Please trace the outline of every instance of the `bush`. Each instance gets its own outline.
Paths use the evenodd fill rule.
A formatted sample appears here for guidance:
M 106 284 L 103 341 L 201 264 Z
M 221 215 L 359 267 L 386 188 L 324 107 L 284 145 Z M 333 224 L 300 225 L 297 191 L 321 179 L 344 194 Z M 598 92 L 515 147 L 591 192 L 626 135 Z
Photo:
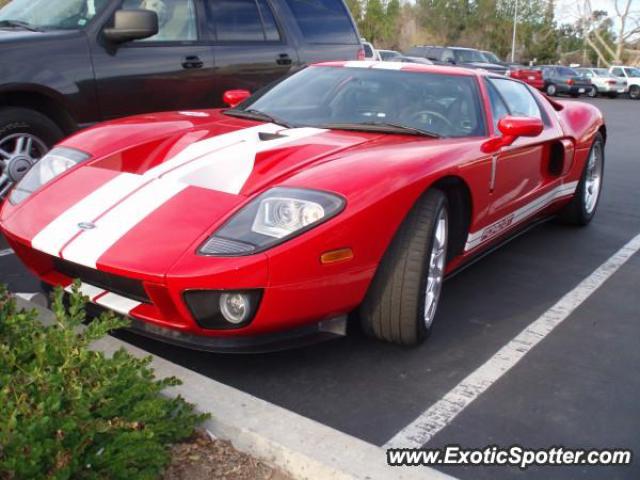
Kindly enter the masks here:
M 111 330 L 127 326 L 128 321 L 108 313 L 95 320 L 83 331 L 78 330 L 85 317 L 85 300 L 75 286 L 67 309 L 63 303 L 63 292 L 59 289 L 55 292 L 53 308 L 57 321 L 53 326 L 42 326 L 35 311 L 19 311 L 5 288 L 0 285 L 0 478 L 5 479 L 126 479 L 156 479 L 169 459 L 169 445 L 192 436 L 195 426 L 206 417 L 195 414 L 192 407 L 181 398 L 169 399 L 159 394 L 164 388 L 181 383 L 175 378 L 156 380 L 149 365 L 152 358 L 138 359 L 121 349 L 111 359 L 88 348 L 91 343 L 103 337 Z

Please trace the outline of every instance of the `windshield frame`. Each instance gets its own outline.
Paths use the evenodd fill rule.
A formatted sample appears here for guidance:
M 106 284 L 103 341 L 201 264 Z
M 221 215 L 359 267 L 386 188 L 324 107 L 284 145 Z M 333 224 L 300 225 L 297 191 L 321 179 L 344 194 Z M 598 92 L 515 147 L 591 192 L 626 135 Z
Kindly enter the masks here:
M 36 31 L 41 32 L 53 31 L 70 33 L 86 31 L 106 16 L 111 16 L 114 10 L 121 5 L 121 1 L 108 0 L 104 0 L 104 4 L 100 7 L 96 7 L 96 13 L 87 21 L 85 25 L 79 25 L 73 28 L 64 28 L 59 25 L 48 25 L 33 23 L 23 17 L 9 16 L 5 18 L 0 17 L 0 21 L 5 20 L 15 20 L 27 23 Z M 13 5 L 21 3 L 29 5 L 33 3 L 33 0 L 10 0 L 8 3 L 0 8 L 0 13 Z M 0 27 L 1 30 L 9 30 L 11 31 L 19 29 L 12 27 Z M 46 2 L 47 5 L 55 4 L 57 2 Z M 77 0 L 79 4 L 83 0 Z

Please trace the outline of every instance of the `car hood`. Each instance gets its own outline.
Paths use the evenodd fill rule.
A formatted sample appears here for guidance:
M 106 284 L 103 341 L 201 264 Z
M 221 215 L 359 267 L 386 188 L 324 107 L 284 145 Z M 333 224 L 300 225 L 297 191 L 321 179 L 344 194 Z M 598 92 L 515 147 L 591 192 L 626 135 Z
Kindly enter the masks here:
M 4 227 L 37 250 L 81 265 L 120 273 L 161 279 L 185 250 L 192 250 L 247 201 L 247 197 L 275 185 L 304 168 L 326 161 L 336 161 L 350 149 L 390 137 L 406 142 L 408 137 L 306 128 L 288 129 L 274 124 L 253 122 L 230 117 L 214 112 L 189 112 L 135 117 L 89 129 L 63 142 L 62 146 L 82 150 L 92 155 L 93 159 L 61 176 L 34 194 L 17 208 L 7 207 L 0 217 Z

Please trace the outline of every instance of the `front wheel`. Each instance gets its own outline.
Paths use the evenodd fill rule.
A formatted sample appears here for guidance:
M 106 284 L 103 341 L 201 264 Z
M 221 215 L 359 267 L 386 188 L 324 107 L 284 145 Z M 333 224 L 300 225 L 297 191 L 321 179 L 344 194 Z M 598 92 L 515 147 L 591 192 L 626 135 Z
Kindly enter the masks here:
M 438 190 L 431 190 L 418 200 L 402 224 L 381 263 L 360 310 L 360 314 L 363 330 L 369 335 L 386 341 L 404 345 L 418 345 L 430 335 L 439 302 L 443 281 L 447 255 L 449 219 L 448 203 L 445 194 Z
M 548 96 L 556 96 L 557 94 L 557 89 L 556 85 L 552 84 L 548 84 L 545 90 Z
M 588 225 L 594 217 L 599 201 L 602 189 L 605 157 L 604 152 L 604 140 L 600 133 L 598 133 L 593 143 L 589 156 L 585 165 L 581 179 L 578 184 L 574 197 L 571 202 L 562 212 L 561 217 L 565 222 L 570 224 L 584 226 Z
M 640 97 L 640 86 L 636 85 L 632 85 L 629 90 L 629 97 L 632 99 L 639 99 Z

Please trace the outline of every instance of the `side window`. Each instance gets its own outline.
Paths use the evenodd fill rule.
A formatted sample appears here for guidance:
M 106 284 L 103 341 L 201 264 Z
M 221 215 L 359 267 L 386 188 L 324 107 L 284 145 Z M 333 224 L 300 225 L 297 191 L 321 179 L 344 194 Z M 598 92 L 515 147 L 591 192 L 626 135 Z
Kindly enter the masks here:
M 486 83 L 488 90 L 493 120 L 494 133 L 499 133 L 498 126 L 499 120 L 506 116 L 510 114 L 509 110 L 498 92 L 495 87 L 490 81 Z
M 442 54 L 442 61 L 449 62 L 453 61 L 454 63 L 456 60 L 455 55 L 453 50 L 447 49 L 445 49 Z
M 623 68 L 615 68 L 612 70 L 612 74 L 618 77 L 625 77 L 624 73 L 622 69 Z
M 320 44 L 358 44 L 359 40 L 349 14 L 344 5 L 342 0 L 286 0 L 301 30 L 306 42 Z
M 157 35 L 135 42 L 163 42 L 186 41 L 193 41 L 197 40 L 196 15 L 193 0 L 123 0 L 122 9 L 142 9 L 154 11 L 158 17 L 159 31 Z
M 539 106 L 526 86 L 520 83 L 505 79 L 493 78 L 489 80 L 496 88 L 503 98 L 512 115 L 517 116 L 524 116 L 542 118 Z
M 210 0 L 205 3 L 209 24 L 213 26 L 217 40 L 223 42 L 248 42 L 279 41 L 280 35 L 273 14 L 266 0 Z
M 628 77 L 633 77 L 635 76 L 633 70 L 628 68 L 625 68 L 624 70 L 624 74 Z M 622 76 L 624 76 L 623 74 Z

